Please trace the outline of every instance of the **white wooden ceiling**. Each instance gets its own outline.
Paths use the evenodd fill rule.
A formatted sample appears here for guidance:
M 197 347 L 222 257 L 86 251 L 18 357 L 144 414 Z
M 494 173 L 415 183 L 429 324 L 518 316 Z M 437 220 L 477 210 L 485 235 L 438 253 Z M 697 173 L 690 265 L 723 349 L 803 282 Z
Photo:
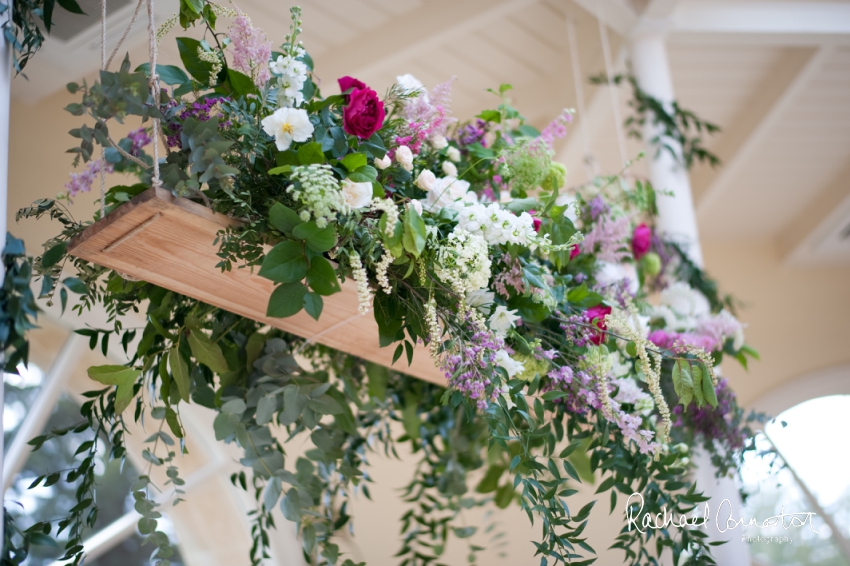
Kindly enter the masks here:
M 303 42 L 314 58 L 325 92 L 336 92 L 336 77 L 353 74 L 382 92 L 399 74 L 412 73 L 430 87 L 454 77 L 453 110 L 463 120 L 497 100 L 485 90 L 509 81 L 514 87 L 513 101 L 532 122 L 541 127 L 563 108 L 578 106 L 566 24 L 571 17 L 577 31 L 578 59 L 583 77 L 604 71 L 599 20 L 605 22 L 617 70 L 623 70 L 628 59 L 628 36 L 660 21 L 669 32 L 669 60 L 680 104 L 724 128 L 708 145 L 725 161 L 721 170 L 698 167 L 691 173 L 702 235 L 707 241 L 774 241 L 789 261 L 817 257 L 822 263 L 850 263 L 850 238 L 841 235 L 850 223 L 850 215 L 835 217 L 850 189 L 850 1 L 740 0 L 384 0 L 303 0 Z M 578 115 L 569 138 L 559 148 L 559 156 L 571 169 L 575 183 L 585 180 L 584 157 L 588 146 L 602 172 L 616 171 L 621 164 L 610 92 L 584 83 L 585 115 Z M 66 43 L 55 41 L 32 64 L 29 83 L 16 80 L 16 96 L 33 103 L 62 87 L 65 82 L 98 68 L 97 25 Z M 289 26 L 288 3 L 269 0 L 242 0 L 239 4 L 276 44 L 283 39 Z M 129 46 L 136 61 L 145 58 L 143 22 L 138 22 Z M 110 34 L 115 38 L 131 13 L 125 6 L 110 16 Z M 157 1 L 157 20 L 162 21 L 174 11 L 175 0 Z M 162 62 L 178 60 L 171 45 L 162 46 Z M 633 157 L 642 147 L 630 140 L 626 151 Z M 619 102 L 623 113 L 628 93 L 622 91 Z M 829 253 L 813 254 L 816 247 L 829 247 Z

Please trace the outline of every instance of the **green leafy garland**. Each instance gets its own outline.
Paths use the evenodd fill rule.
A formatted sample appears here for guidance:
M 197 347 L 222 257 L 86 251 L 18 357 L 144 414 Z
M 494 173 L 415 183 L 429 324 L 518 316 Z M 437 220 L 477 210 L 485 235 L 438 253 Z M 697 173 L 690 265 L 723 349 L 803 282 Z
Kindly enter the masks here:
M 139 175 L 140 184 L 111 187 L 104 202 L 107 213 L 151 186 L 150 159 L 131 136 L 114 142 L 107 121 L 132 116 L 161 119 L 170 150 L 160 169 L 163 184 L 180 196 L 196 198 L 244 223 L 219 235 L 221 269 L 260 266 L 260 274 L 278 283 L 269 303 L 269 316 L 289 316 L 303 309 L 318 319 L 325 297 L 339 291 L 339 280 L 354 278 L 365 307 L 373 295 L 382 346 L 397 342 L 395 358 L 412 356 L 415 342 L 426 341 L 453 385 L 446 390 L 326 348 L 159 287 L 65 255 L 68 242 L 91 223 L 72 220 L 59 200 L 42 200 L 19 213 L 19 218 L 50 216 L 64 227 L 35 263 L 44 296 L 81 294 L 75 310 L 104 306 L 113 328 L 79 330 L 104 351 L 117 341 L 132 358 L 127 365 L 90 367 L 89 377 L 107 387 L 89 393 L 81 411 L 85 422 L 32 439 L 36 448 L 54 436 L 92 429 L 98 434 L 79 448 L 85 459 L 63 479 L 78 485 L 78 503 L 63 520 L 33 524 L 24 532 L 68 536 L 64 558 L 80 563 L 84 556 L 82 532 L 96 519 L 93 464 L 99 441 L 109 443 L 108 458 L 123 459 L 126 409 L 160 423 L 143 454 L 150 467 L 133 488 L 141 533 L 156 547 L 156 564 L 167 565 L 174 551 L 156 524 L 161 512 L 150 490 L 171 490 L 179 502 L 182 482 L 175 463 L 185 437 L 179 405 L 191 402 L 216 410 L 215 437 L 243 448 L 247 473 L 233 475 L 233 483 L 254 494 L 252 565 L 266 558 L 274 507 L 299 526 L 305 558 L 312 564 L 355 564 L 341 556 L 333 536 L 350 522 L 349 498 L 360 489 L 368 496 L 366 464 L 373 453 L 396 454 L 396 443 L 407 442 L 422 459 L 405 493 L 414 507 L 402 519 L 402 565 L 437 562 L 450 536 L 470 540 L 471 559 L 482 546 L 472 543 L 477 529 L 455 523 L 466 508 L 492 503 L 502 508 L 514 502 L 542 520 L 541 562 L 589 564 L 591 549 L 582 535 L 592 504 L 574 513 L 567 502 L 581 476 L 575 464 L 583 454 L 590 472 L 603 476 L 597 493 L 609 491 L 612 513 L 621 495 L 643 494 L 642 516 L 668 510 L 686 515 L 705 499 L 688 478 L 688 458 L 665 441 L 671 422 L 666 400 L 693 407 L 717 407 L 711 353 L 681 342 L 663 348 L 650 343 L 635 322 L 642 306 L 615 289 L 602 296 L 598 257 L 630 258 L 627 239 L 602 236 L 625 225 L 612 211 L 653 217 L 655 195 L 648 183 L 627 184 L 616 175 L 577 189 L 574 206 L 560 201 L 566 171 L 551 160 L 551 151 L 506 99 L 509 86 L 499 89 L 500 105 L 452 131 L 457 145 L 440 140 L 444 108 L 429 116 L 428 129 L 409 118 L 410 108 L 424 101 L 419 90 L 394 87 L 381 103 L 391 110 L 377 132 L 353 135 L 345 113 L 358 88 L 323 99 L 309 75 L 313 64 L 297 42 L 301 12 L 293 8 L 293 28 L 278 57 L 306 71 L 296 97 L 278 83 L 258 81 L 263 64 L 237 71 L 225 59 L 229 39 L 215 30 L 217 16 L 245 17 L 209 3 L 181 2 L 180 25 L 201 24 L 207 40 L 177 39 L 185 69 L 160 65 L 158 75 L 174 89 L 157 100 L 147 94 L 146 65 L 133 72 L 126 58 L 118 72 L 103 71 L 95 85 L 68 85 L 83 98 L 68 111 L 93 118 L 96 126 L 76 128 L 78 158 L 91 164 L 95 142 L 105 148 L 110 166 Z M 449 187 L 434 190 L 438 172 L 486 193 L 509 189 L 513 200 L 497 213 L 514 225 L 505 243 L 490 247 L 486 280 L 501 288 L 498 303 L 473 304 L 471 277 L 483 269 L 482 258 L 465 248 L 478 240 L 458 228 L 463 209 L 441 200 Z M 702 564 L 712 564 L 704 533 L 694 529 L 642 533 L 625 528 L 615 542 L 632 564 L 651 563 L 669 546 L 676 560 L 685 550 Z M 723 308 L 706 277 L 672 244 L 657 243 L 652 254 L 668 254 L 664 262 L 644 252 L 638 266 L 647 289 L 667 278 L 686 280 L 706 294 L 716 314 Z M 284 148 L 262 130 L 282 96 L 304 105 L 312 136 Z M 626 358 L 627 371 L 648 383 L 641 402 L 611 400 L 620 387 L 607 381 L 613 360 Z M 339 185 L 368 185 L 367 206 L 340 205 Z M 141 334 L 123 327 L 121 317 L 147 302 L 147 323 Z M 721 461 L 735 468 L 744 446 L 707 444 Z M 286 441 L 308 434 L 314 446 L 305 456 L 287 459 Z M 469 363 L 480 364 L 481 390 L 463 389 Z M 593 381 L 590 389 L 570 389 L 565 367 Z M 581 239 L 569 210 L 596 240 L 575 257 Z M 580 411 L 573 396 L 591 391 L 601 400 Z M 475 496 L 469 495 L 468 478 L 478 469 L 484 474 Z M 728 352 L 740 358 L 754 353 L 729 338 Z M 63 480 L 57 471 L 37 477 L 32 486 Z M 165 485 L 152 485 L 152 467 L 165 468 Z M 661 412 L 645 422 L 637 416 L 646 404 Z M 499 314 L 508 313 L 504 336 L 494 332 Z M 453 367 L 473 347 L 487 353 Z M 279 128 L 292 135 L 299 123 L 283 121 Z M 394 439 L 392 423 L 400 423 L 406 434 Z M 420 150 L 406 160 L 405 142 Z M 68 264 L 76 276 L 60 279 Z M 531 232 L 531 210 L 540 223 Z M 621 305 L 615 314 L 604 303 Z

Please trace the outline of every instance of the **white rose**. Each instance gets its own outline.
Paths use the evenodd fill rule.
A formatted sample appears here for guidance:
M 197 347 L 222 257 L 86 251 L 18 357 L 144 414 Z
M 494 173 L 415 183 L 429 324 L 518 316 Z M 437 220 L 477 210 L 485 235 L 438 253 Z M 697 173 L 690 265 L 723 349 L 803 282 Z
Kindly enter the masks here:
M 496 354 L 494 360 L 495 364 L 505 369 L 509 377 L 512 377 L 518 373 L 522 372 L 524 369 L 524 364 L 511 358 L 506 350 L 499 350 Z
M 393 163 L 387 154 L 385 154 L 383 158 L 374 160 L 374 164 L 377 169 L 382 170 L 386 169 Z
M 478 289 L 474 291 L 468 292 L 466 296 L 466 302 L 469 307 L 474 308 L 482 307 L 493 303 L 495 298 L 495 293 L 484 289 Z
M 406 171 L 411 172 L 413 169 L 413 156 L 412 152 L 408 146 L 402 145 L 396 149 L 395 155 L 395 159 Z
M 444 148 L 448 146 L 448 141 L 443 135 L 437 134 L 431 137 L 429 141 L 433 148 L 439 150 Z
M 459 162 L 461 158 L 460 150 L 453 146 L 452 146 L 447 149 L 447 156 L 450 160 L 455 162 Z
M 450 161 L 445 161 L 442 165 L 442 170 L 446 176 L 457 177 L 458 173 L 457 167 Z
M 312 136 L 314 129 L 306 111 L 302 109 L 286 108 L 280 108 L 271 115 L 263 119 L 261 123 L 264 131 L 269 135 L 274 137 L 276 146 L 279 151 L 284 151 L 290 148 L 292 142 L 305 142 Z
M 432 191 L 435 187 L 437 183 L 436 177 L 431 171 L 426 169 L 421 172 L 416 179 L 414 183 L 416 186 L 426 191 Z
M 421 202 L 417 200 L 413 200 L 409 202 L 409 207 L 412 208 L 421 216 L 423 212 L 423 206 Z
M 354 182 L 349 179 L 342 180 L 342 190 L 344 199 L 347 205 L 354 209 L 358 209 L 363 208 L 369 205 L 372 199 L 373 190 L 371 182 Z
M 515 326 L 515 321 L 521 318 L 516 315 L 517 310 L 508 310 L 506 306 L 499 305 L 489 319 L 490 328 L 498 335 L 503 336 L 507 334 L 507 331 Z

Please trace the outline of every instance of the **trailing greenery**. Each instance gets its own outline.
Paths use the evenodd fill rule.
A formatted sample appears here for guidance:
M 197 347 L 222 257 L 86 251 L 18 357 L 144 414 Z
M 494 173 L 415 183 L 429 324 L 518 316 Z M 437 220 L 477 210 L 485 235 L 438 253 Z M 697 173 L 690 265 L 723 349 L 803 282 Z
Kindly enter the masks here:
M 75 14 L 85 14 L 76 0 L 4 0 L 0 5 L 0 15 L 12 9 L 12 18 L 3 25 L 3 40 L 9 43 L 15 53 L 14 64 L 17 73 L 21 73 L 29 61 L 41 47 L 45 40 L 44 32 L 49 34 L 53 26 L 53 14 L 57 6 L 62 9 Z

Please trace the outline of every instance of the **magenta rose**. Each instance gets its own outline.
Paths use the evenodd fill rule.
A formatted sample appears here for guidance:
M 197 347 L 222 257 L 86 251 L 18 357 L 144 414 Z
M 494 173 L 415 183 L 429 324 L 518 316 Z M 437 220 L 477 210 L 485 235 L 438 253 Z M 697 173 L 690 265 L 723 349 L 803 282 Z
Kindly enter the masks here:
M 368 89 L 367 85 L 361 81 L 355 78 L 349 76 L 345 76 L 338 79 L 338 83 L 341 91 L 343 93 L 348 90 L 353 88 L 364 89 Z M 346 104 L 349 102 L 349 96 L 345 95 Z
M 343 128 L 345 132 L 363 139 L 367 139 L 382 127 L 385 117 L 384 105 L 375 91 L 368 88 L 354 88 L 349 95 L 348 103 L 343 112 Z
M 635 228 L 631 244 L 633 253 L 636 260 L 638 260 L 646 254 L 650 250 L 652 231 L 644 222 Z
M 579 244 L 576 244 L 571 248 L 570 253 L 570 260 L 574 259 L 577 256 L 581 253 Z
M 595 345 L 599 345 L 604 342 L 605 338 L 603 331 L 607 330 L 607 326 L 604 320 L 605 316 L 611 313 L 612 308 L 601 304 L 590 308 L 585 313 L 585 319 L 590 322 L 597 318 L 596 326 L 599 330 L 594 332 L 590 339 Z

